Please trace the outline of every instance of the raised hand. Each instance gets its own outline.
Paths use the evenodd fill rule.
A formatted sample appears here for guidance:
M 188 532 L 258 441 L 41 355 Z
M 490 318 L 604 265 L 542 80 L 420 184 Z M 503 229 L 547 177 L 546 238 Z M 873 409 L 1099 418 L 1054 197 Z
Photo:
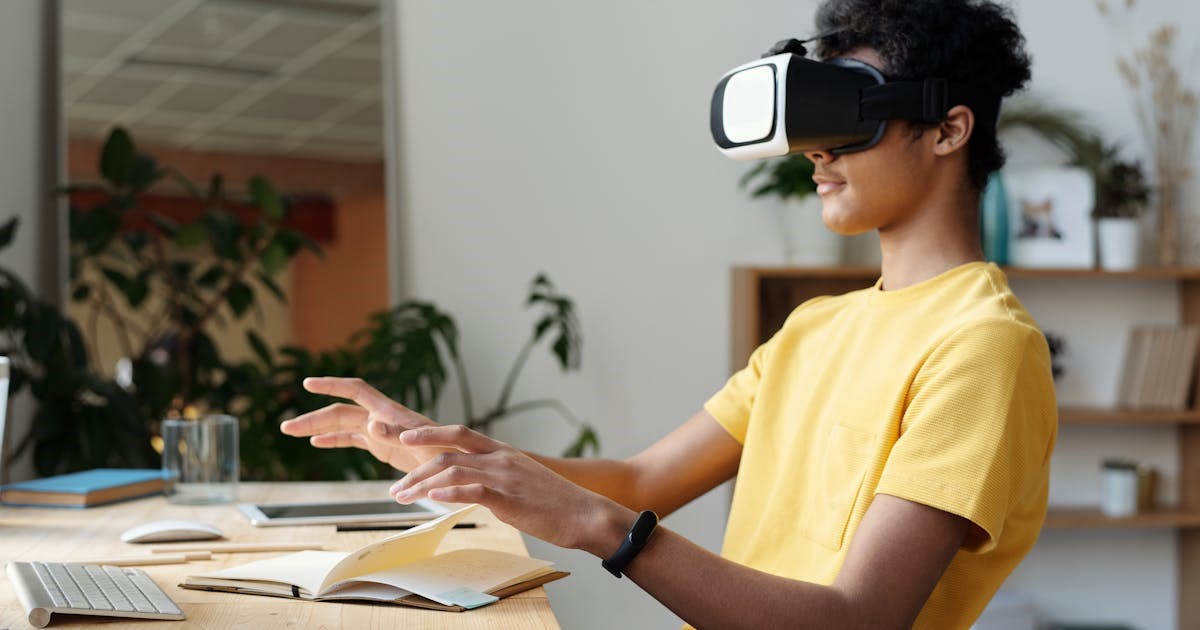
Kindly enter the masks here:
M 410 471 L 448 448 L 433 446 L 408 446 L 397 439 L 405 431 L 421 427 L 436 427 L 438 423 L 393 401 L 361 379 L 332 377 L 311 377 L 304 380 L 303 385 L 308 391 L 352 400 L 357 404 L 337 403 L 281 423 L 280 429 L 284 434 L 300 437 L 310 437 L 310 443 L 317 448 L 355 447 L 366 450 L 379 460 L 401 470 Z
M 424 498 L 454 503 L 478 503 L 490 509 L 501 520 L 523 531 L 555 545 L 583 549 L 605 558 L 615 550 L 623 534 L 637 517 L 634 512 L 601 495 L 574 484 L 515 448 L 460 425 L 419 427 L 403 432 L 397 440 L 408 448 L 447 449 L 414 469 L 392 486 L 390 492 L 398 502 L 409 503 Z

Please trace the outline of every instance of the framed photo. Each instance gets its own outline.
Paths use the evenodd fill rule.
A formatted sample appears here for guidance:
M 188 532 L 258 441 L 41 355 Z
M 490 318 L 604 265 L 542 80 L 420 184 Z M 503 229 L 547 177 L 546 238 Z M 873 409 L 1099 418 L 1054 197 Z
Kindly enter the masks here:
M 1094 189 L 1091 175 L 1081 168 L 1056 167 L 1004 171 L 1004 177 L 1008 198 L 1010 240 L 1009 245 L 1010 265 L 1027 267 L 1092 268 L 1095 264 L 1095 249 L 1090 215 L 1094 204 Z

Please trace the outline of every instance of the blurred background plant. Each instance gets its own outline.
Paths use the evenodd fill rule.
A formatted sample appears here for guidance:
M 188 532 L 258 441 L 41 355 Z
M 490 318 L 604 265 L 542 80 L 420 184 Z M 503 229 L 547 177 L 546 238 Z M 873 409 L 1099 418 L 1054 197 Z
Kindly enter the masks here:
M 1127 218 L 1132 219 L 1140 217 L 1149 205 L 1152 191 L 1147 181 L 1141 163 L 1137 161 L 1123 161 L 1115 157 L 1107 162 L 1103 174 L 1103 183 L 1097 187 L 1099 194 L 1093 214 L 1094 218 Z
M 1106 141 L 1085 119 L 1079 112 L 1032 98 L 1023 98 L 1006 105 L 1002 112 L 998 127 L 1001 133 L 1021 128 L 1029 130 L 1064 153 L 1069 164 L 1083 168 L 1092 176 L 1095 187 L 1095 204 L 1093 218 L 1121 217 L 1136 218 L 1146 209 L 1153 191 L 1149 185 L 1139 161 L 1122 159 L 1122 145 Z
M 767 196 L 775 196 L 782 200 L 794 198 L 803 198 L 816 193 L 817 185 L 813 180 L 814 164 L 802 154 L 794 154 L 783 157 L 761 160 L 739 180 L 739 185 L 743 188 L 749 188 L 751 198 L 759 198 Z
M 85 305 L 86 324 L 93 332 L 104 319 L 114 331 L 131 370 L 107 379 L 76 325 L 54 306 L 37 300 L 13 274 L 0 269 L 0 351 L 13 358 L 13 391 L 29 386 L 39 404 L 29 433 L 16 444 L 16 456 L 32 447 L 35 469 L 42 475 L 103 466 L 156 466 L 159 458 L 151 446 L 160 421 L 192 410 L 230 413 L 240 419 L 243 479 L 284 480 L 377 478 L 391 474 L 365 451 L 313 449 L 306 441 L 283 436 L 277 429 L 281 421 L 329 404 L 331 399 L 304 391 L 301 379 L 314 375 L 360 377 L 412 409 L 432 416 L 452 365 L 462 390 L 467 424 L 485 431 L 502 418 L 542 408 L 551 409 L 579 430 L 564 454 L 579 455 L 599 451 L 595 431 L 555 398 L 543 398 L 511 403 L 514 385 L 532 350 L 545 338 L 563 371 L 578 369 L 582 343 L 573 304 L 542 275 L 532 282 L 526 305 L 543 308 L 530 337 L 511 369 L 496 404 L 476 415 L 458 345 L 458 332 L 451 316 L 429 303 L 411 300 L 371 316 L 365 327 L 339 348 L 315 353 L 296 345 L 273 350 L 252 328 L 245 333 L 253 357 L 238 361 L 226 360 L 212 339 L 214 329 L 252 314 L 264 289 L 280 302 L 286 297 L 274 279 L 303 248 L 320 253 L 318 245 L 285 224 L 289 204 L 264 177 L 250 178 L 244 199 L 228 194 L 220 174 L 212 176 L 204 192 L 178 173 L 137 150 L 128 132 L 118 128 L 110 134 L 100 155 L 100 184 L 70 186 L 70 299 Z M 186 221 L 141 209 L 138 197 L 167 178 L 203 202 L 203 212 Z M 0 248 L 12 242 L 17 228 L 15 219 L 0 229 Z
M 99 375 L 89 366 L 87 349 L 76 323 L 64 317 L 57 306 L 38 299 L 18 277 L 7 269 L 0 269 L 0 353 L 11 360 L 10 390 L 16 393 L 28 388 L 38 403 L 28 433 L 17 443 L 14 453 L 19 454 L 32 446 L 34 466 L 41 475 L 97 467 L 152 467 L 158 464 L 158 455 L 151 449 L 151 436 L 135 397 L 111 380 Z M 0 228 L 0 249 L 9 247 L 20 228 L 15 217 Z
M 1177 66 L 1175 48 L 1179 38 L 1179 30 L 1177 24 L 1163 24 L 1148 32 L 1144 43 L 1125 56 L 1118 56 L 1116 60 L 1117 69 L 1131 96 L 1138 123 L 1147 151 L 1155 185 L 1156 232 L 1159 263 L 1171 266 L 1182 263 L 1180 214 L 1184 210 L 1183 195 L 1185 185 L 1192 175 L 1191 168 L 1195 132 L 1200 111 L 1200 96 Z M 1134 0 L 1113 1 L 1096 0 L 1097 11 L 1118 29 L 1117 37 L 1128 40 L 1130 27 L 1137 22 L 1138 1 Z
M 748 190 L 752 199 L 772 199 L 777 221 L 775 232 L 780 241 L 784 260 L 787 264 L 829 266 L 841 264 L 843 253 L 843 238 L 829 230 L 823 225 L 820 198 L 816 195 L 817 185 L 813 179 L 814 165 L 803 153 L 761 160 L 739 179 L 740 188 Z

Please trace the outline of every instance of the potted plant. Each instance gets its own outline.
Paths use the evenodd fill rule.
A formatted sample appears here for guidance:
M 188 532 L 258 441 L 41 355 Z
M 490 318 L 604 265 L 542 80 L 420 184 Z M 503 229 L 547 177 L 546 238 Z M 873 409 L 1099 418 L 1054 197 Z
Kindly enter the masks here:
M 134 369 L 128 383 L 101 374 L 96 354 L 77 324 L 56 306 L 40 301 L 16 276 L 0 264 L 0 355 L 11 358 L 11 391 L 31 390 L 37 404 L 29 431 L 17 439 L 14 458 L 31 449 L 37 473 L 47 475 L 99 467 L 155 467 L 160 459 L 152 445 L 161 420 L 192 409 L 226 412 L 239 418 L 242 480 L 375 479 L 394 474 L 367 452 L 356 449 L 316 449 L 277 430 L 281 421 L 325 406 L 332 400 L 303 390 L 303 377 L 315 375 L 361 377 L 397 401 L 425 414 L 434 412 L 452 370 L 464 401 L 464 424 L 486 431 L 505 418 L 536 412 L 556 415 L 577 430 L 565 456 L 585 456 L 599 451 L 597 431 L 555 397 L 518 398 L 515 382 L 535 349 L 547 348 L 565 373 L 580 367 L 582 340 L 573 302 L 541 274 L 531 282 L 525 304 L 537 317 L 494 405 L 474 408 L 452 316 L 433 304 L 410 299 L 371 316 L 363 329 L 337 348 L 316 353 L 292 344 L 274 350 L 252 330 L 245 333 L 253 356 L 230 361 L 212 340 L 215 327 L 251 313 L 263 286 L 280 301 L 286 296 L 272 279 L 302 247 L 320 251 L 316 244 L 283 224 L 288 204 L 264 178 L 253 178 L 248 186 L 251 222 L 234 216 L 220 176 L 214 176 L 206 194 L 149 155 L 140 153 L 127 132 L 117 129 L 110 136 L 101 154 L 101 183 L 87 187 L 87 208 L 73 201 L 70 229 L 72 300 L 89 306 L 82 320 L 96 342 L 95 320 L 107 316 Z M 142 195 L 164 177 L 174 177 L 188 192 L 206 200 L 203 215 L 178 222 L 142 207 Z M 15 218 L 0 224 L 0 252 L 14 241 L 19 224 Z
M 821 216 L 821 200 L 816 194 L 816 184 L 813 180 L 814 164 L 800 153 L 761 161 L 740 179 L 741 188 L 750 188 L 750 197 L 755 198 L 772 197 L 778 200 L 777 211 L 779 233 L 785 259 L 788 264 L 800 265 L 829 266 L 840 264 L 842 239 L 824 226 Z
M 1100 262 L 1101 267 L 1107 270 L 1126 270 L 1136 268 L 1139 261 L 1140 217 L 1149 203 L 1151 192 L 1140 162 L 1134 161 L 1122 161 L 1114 158 L 1107 161 L 1100 171 L 1097 183 L 1097 197 L 1093 215 L 1096 222 Z
M 1138 266 L 1139 217 L 1148 205 L 1151 191 L 1140 163 L 1123 161 L 1119 158 L 1120 148 L 1107 142 L 1075 111 L 1028 99 L 1018 101 L 1003 111 L 999 126 L 1001 132 L 1016 128 L 1027 128 L 1067 154 L 1070 164 L 1084 168 L 1093 177 L 1095 202 L 1092 215 L 1096 222 L 1101 267 L 1108 270 L 1127 270 Z

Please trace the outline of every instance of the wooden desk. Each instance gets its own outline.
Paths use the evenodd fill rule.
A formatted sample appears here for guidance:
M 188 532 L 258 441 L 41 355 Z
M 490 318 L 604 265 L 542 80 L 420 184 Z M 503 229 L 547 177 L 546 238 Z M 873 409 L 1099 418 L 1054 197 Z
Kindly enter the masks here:
M 93 617 L 53 618 L 50 628 L 81 627 L 103 622 L 131 628 L 385 628 L 428 629 L 559 628 L 544 590 L 539 587 L 476 610 L 454 613 L 376 604 L 317 602 L 181 589 L 177 585 L 187 575 L 270 557 L 276 553 L 215 554 L 212 561 L 142 567 L 186 613 L 186 621 L 155 621 Z M 121 543 L 118 535 L 133 525 L 153 520 L 182 519 L 209 522 L 223 529 L 229 542 L 319 542 L 334 550 L 350 550 L 397 533 L 386 531 L 336 533 L 334 526 L 254 528 L 232 505 L 198 506 L 171 505 L 160 496 L 83 510 L 0 507 L 0 562 L 40 560 L 69 561 L 73 559 L 145 554 L 151 546 Z M 241 483 L 238 498 L 244 502 L 312 501 L 326 499 L 368 499 L 385 497 L 390 482 L 336 482 L 328 483 Z M 486 547 L 524 555 L 528 553 L 519 533 L 480 507 L 468 519 L 482 524 L 479 528 L 451 530 L 441 547 L 442 551 L 466 547 Z M 26 616 L 4 572 L 0 571 L 0 629 L 29 628 Z

